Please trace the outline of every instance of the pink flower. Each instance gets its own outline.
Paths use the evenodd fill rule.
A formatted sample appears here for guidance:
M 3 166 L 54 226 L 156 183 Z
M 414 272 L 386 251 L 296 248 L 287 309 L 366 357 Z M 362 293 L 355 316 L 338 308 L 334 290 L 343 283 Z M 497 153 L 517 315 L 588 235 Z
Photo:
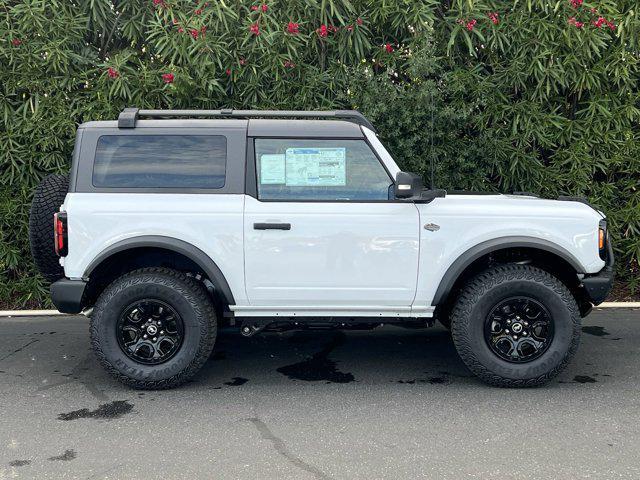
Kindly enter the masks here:
M 206 33 L 207 27 L 206 25 L 203 25 L 200 30 L 201 34 L 204 35 Z
M 394 50 L 390 43 L 386 43 L 384 46 L 384 50 L 385 49 L 387 53 L 392 53 Z
M 339 29 L 339 28 L 333 25 L 329 25 L 327 28 L 330 33 L 334 33 L 338 31 Z
M 153 5 L 157 7 L 162 6 L 164 6 L 164 1 L 162 0 L 153 0 Z
M 468 31 L 473 31 L 474 28 L 477 22 L 477 20 L 475 19 L 471 19 L 473 20 L 468 21 L 465 26 Z
M 498 25 L 499 23 L 499 16 L 498 12 L 490 12 L 489 11 L 488 16 L 494 25 Z
M 268 10 L 268 5 L 264 4 L 261 5 L 262 12 L 267 12 Z
M 173 18 L 172 21 L 173 25 L 177 25 L 179 23 L 177 19 L 175 18 Z
M 584 25 L 584 23 L 576 20 L 576 18 L 572 16 L 568 18 L 568 22 L 569 24 L 574 26 L 579 29 L 581 29 Z
M 251 7 L 251 11 L 257 11 L 259 8 L 260 7 L 256 5 L 252 5 Z
M 242 57 L 239 59 L 239 63 L 242 67 L 243 66 L 246 64 L 246 59 Z
M 194 15 L 198 15 L 202 14 L 202 9 L 196 9 L 194 13 L 196 14 Z
M 174 74 L 172 73 L 164 73 L 166 74 L 162 74 L 162 79 L 166 84 L 170 84 L 174 82 Z
M 250 32 L 254 35 L 256 36 L 260 35 L 261 32 L 260 31 L 259 23 L 256 22 L 256 23 L 251 24 L 250 28 Z
M 15 38 L 11 40 L 11 44 L 14 46 L 18 46 L 22 44 L 22 41 L 19 39 L 17 38 Z
M 288 60 L 284 62 L 284 67 L 287 68 L 294 68 L 296 64 Z
M 295 35 L 299 33 L 299 23 L 289 22 L 287 26 L 287 31 L 290 35 L 291 34 Z
M 316 31 L 319 36 L 323 38 L 327 37 L 328 35 L 328 30 L 326 25 L 322 24 Z
M 351 25 L 347 25 L 345 28 L 346 30 L 350 32 L 353 31 L 354 27 Z
M 108 76 L 113 79 L 118 78 L 119 76 L 119 72 L 115 69 L 111 67 L 109 67 L 107 71 Z
M 582 5 L 583 1 L 584 0 L 570 0 L 572 7 L 577 9 L 578 7 Z
M 362 26 L 363 25 L 363 21 L 362 19 L 358 17 L 356 21 L 356 22 L 358 26 Z
M 199 35 L 199 31 L 196 29 L 191 29 L 189 32 L 193 39 L 197 40 Z
M 184 29 L 183 27 L 179 27 L 178 29 L 178 33 L 184 33 Z
M 226 75 L 229 76 L 230 76 L 232 72 L 230 68 L 227 68 L 226 71 Z

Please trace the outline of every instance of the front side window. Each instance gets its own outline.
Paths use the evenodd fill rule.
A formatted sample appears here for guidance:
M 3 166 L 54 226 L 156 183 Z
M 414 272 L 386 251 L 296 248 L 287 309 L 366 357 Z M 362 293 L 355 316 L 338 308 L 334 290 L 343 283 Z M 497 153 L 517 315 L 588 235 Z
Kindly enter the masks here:
M 365 140 L 317 139 L 256 139 L 255 143 L 258 190 L 258 198 L 265 200 L 288 200 L 349 201 L 388 200 L 392 180 Z
M 219 189 L 225 185 L 226 159 L 226 136 L 186 135 L 108 135 L 99 137 L 96 151 L 93 172 L 93 183 L 94 187 L 119 188 L 186 188 Z

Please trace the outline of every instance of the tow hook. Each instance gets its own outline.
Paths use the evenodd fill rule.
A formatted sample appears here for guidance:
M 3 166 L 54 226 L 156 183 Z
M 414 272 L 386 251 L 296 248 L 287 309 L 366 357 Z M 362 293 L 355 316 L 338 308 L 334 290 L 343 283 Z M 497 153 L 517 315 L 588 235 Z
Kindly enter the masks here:
M 243 325 L 240 330 L 240 333 L 245 337 L 250 337 L 258 333 L 264 329 L 267 325 L 267 324 L 258 325 L 254 324 L 246 324 L 248 325 Z

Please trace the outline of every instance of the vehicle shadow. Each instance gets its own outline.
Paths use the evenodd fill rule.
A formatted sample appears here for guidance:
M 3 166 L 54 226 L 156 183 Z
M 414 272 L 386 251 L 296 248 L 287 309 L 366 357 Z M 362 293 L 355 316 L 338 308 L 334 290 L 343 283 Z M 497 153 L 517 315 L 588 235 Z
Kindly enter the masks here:
M 384 325 L 372 331 L 298 331 L 278 333 L 266 332 L 247 338 L 231 333 L 224 333 L 219 336 L 214 353 L 195 380 L 199 385 L 208 384 L 219 386 L 221 376 L 228 379 L 222 385 L 237 386 L 250 382 L 265 383 L 286 383 L 292 381 L 306 382 L 339 383 L 363 382 L 368 383 L 447 383 L 453 378 L 469 378 L 473 377 L 458 357 L 449 332 L 440 327 L 416 330 Z

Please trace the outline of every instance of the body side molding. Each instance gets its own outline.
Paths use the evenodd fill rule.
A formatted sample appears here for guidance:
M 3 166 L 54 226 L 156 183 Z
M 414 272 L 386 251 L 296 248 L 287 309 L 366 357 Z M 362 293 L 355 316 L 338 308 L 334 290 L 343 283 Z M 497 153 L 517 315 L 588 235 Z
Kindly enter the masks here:
M 83 278 L 89 278 L 94 269 L 104 261 L 113 255 L 126 250 L 145 247 L 162 248 L 179 253 L 187 257 L 197 264 L 210 279 L 229 305 L 234 305 L 235 301 L 232 292 L 224 275 L 215 262 L 204 252 L 188 242 L 170 237 L 155 235 L 145 235 L 130 238 L 117 242 L 103 250 L 88 266 L 85 270 Z
M 510 248 L 532 248 L 542 250 L 556 255 L 563 259 L 573 267 L 577 273 L 582 273 L 583 269 L 580 263 L 572 254 L 562 247 L 548 240 L 531 237 L 521 236 L 510 236 L 492 239 L 482 242 L 467 250 L 452 263 L 442 278 L 433 299 L 431 304 L 435 306 L 441 303 L 446 297 L 463 271 L 477 259 L 489 253 L 499 250 Z

